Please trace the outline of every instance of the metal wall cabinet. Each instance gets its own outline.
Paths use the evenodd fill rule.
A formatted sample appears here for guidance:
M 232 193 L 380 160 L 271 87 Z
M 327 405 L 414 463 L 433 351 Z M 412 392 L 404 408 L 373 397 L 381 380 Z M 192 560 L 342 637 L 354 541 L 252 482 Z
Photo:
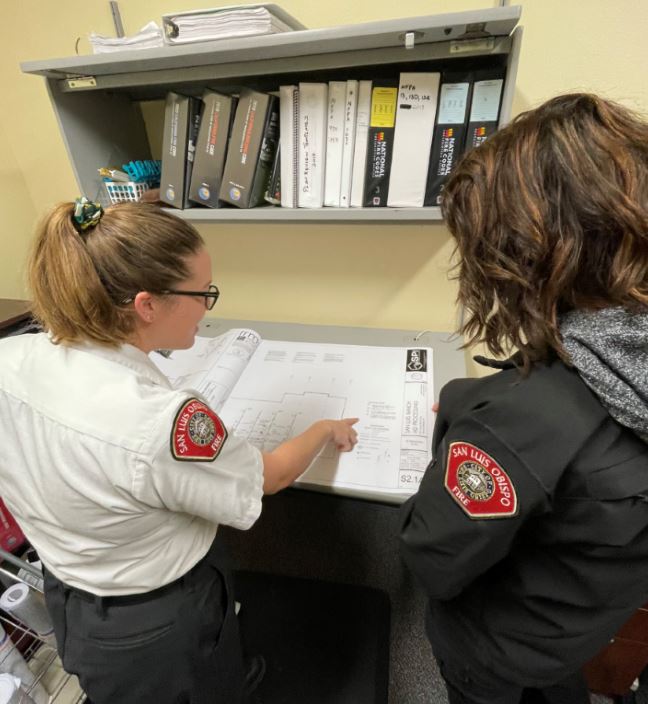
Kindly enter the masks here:
M 142 115 L 142 102 L 163 99 L 169 90 L 199 96 L 207 86 L 223 92 L 237 92 L 245 86 L 267 91 L 298 81 L 321 81 L 353 79 L 397 78 L 401 71 L 440 71 L 450 68 L 466 69 L 505 66 L 506 72 L 499 126 L 510 120 L 522 31 L 517 25 L 522 9 L 517 5 L 473 11 L 372 22 L 352 25 L 159 48 L 22 63 L 21 71 L 44 77 L 81 193 L 100 200 L 105 192 L 96 168 L 152 156 Z M 199 207 L 174 212 L 195 222 L 242 221 L 380 222 L 429 221 L 442 219 L 438 208 L 350 208 L 292 209 L 276 207 L 246 209 L 210 209 Z M 162 145 L 153 145 L 154 153 Z

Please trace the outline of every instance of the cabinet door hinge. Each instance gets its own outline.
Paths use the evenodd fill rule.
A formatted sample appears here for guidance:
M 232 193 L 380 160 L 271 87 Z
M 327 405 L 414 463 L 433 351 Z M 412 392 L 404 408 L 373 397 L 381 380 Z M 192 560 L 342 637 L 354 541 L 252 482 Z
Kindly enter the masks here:
M 96 87 L 97 83 L 95 77 L 91 76 L 79 76 L 71 79 L 67 79 L 68 88 L 73 89 L 80 89 L 92 87 Z
M 450 53 L 453 54 L 475 52 L 482 52 L 492 50 L 495 44 L 495 39 L 492 37 L 485 37 L 485 38 L 462 40 L 454 40 L 450 42 Z

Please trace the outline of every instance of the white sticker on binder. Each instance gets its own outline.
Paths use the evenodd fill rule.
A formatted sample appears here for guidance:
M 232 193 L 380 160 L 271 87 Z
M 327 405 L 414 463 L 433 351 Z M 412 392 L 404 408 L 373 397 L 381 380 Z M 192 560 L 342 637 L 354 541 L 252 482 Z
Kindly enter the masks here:
M 442 83 L 437 120 L 437 124 L 445 125 L 450 124 L 462 124 L 465 119 L 466 110 L 469 88 L 469 82 L 463 82 L 459 83 Z
M 476 82 L 473 89 L 473 93 L 470 117 L 470 122 L 493 122 L 497 120 L 499 109 L 499 104 L 503 80 L 501 79 L 494 79 Z

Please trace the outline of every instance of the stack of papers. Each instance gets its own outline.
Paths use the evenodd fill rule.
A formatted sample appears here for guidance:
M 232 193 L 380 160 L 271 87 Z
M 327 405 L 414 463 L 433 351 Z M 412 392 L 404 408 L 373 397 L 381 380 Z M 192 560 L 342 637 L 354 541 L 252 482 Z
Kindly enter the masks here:
M 89 36 L 89 40 L 93 48 L 94 54 L 106 53 L 134 49 L 143 49 L 160 47 L 164 45 L 163 33 L 160 27 L 152 20 L 140 30 L 137 34 L 127 37 L 116 38 L 112 37 L 106 37 L 92 32 Z
M 163 21 L 165 25 L 166 41 L 171 44 L 194 42 L 257 35 L 271 34 L 289 31 L 302 27 L 289 24 L 278 17 L 272 10 L 271 6 L 251 6 L 233 7 L 163 16 Z

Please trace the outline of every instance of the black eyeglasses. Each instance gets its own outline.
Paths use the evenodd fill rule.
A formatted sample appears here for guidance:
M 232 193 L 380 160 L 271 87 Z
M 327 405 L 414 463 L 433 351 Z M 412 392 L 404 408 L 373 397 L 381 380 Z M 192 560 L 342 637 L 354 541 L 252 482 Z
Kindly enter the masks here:
M 160 295 L 174 295 L 200 297 L 204 297 L 205 307 L 209 310 L 213 309 L 219 297 L 220 293 L 218 287 L 213 284 L 209 286 L 207 291 L 188 291 L 172 289 L 167 289 L 157 292 Z M 126 305 L 133 302 L 135 296 L 131 296 L 121 301 L 122 305 Z
M 171 295 L 180 295 L 198 297 L 204 297 L 205 307 L 209 310 L 213 309 L 219 297 L 220 293 L 218 287 L 213 284 L 209 286 L 207 291 L 189 291 L 170 289 L 162 290 L 160 293 L 164 295 L 170 294 Z

